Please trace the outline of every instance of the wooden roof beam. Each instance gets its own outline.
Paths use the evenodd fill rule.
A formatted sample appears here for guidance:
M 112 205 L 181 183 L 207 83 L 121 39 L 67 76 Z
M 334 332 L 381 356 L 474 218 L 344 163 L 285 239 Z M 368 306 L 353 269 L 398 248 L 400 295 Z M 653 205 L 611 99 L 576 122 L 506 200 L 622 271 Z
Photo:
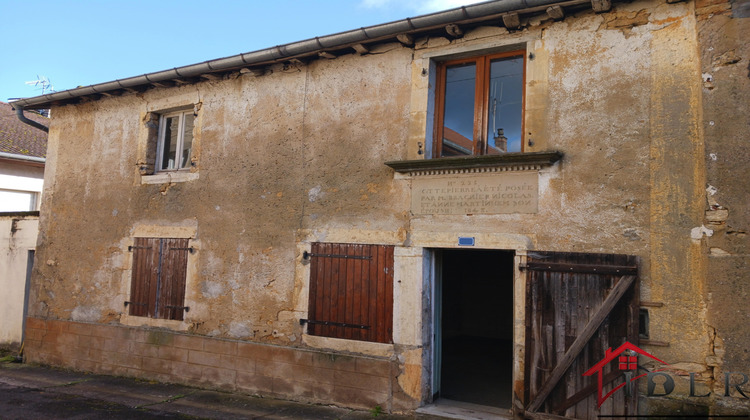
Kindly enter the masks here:
M 463 32 L 459 26 L 455 24 L 450 24 L 445 27 L 446 32 L 451 36 L 455 38 L 460 38 L 464 36 Z
M 366 46 L 360 43 L 356 44 L 355 44 L 351 47 L 360 55 L 364 55 L 369 53 L 371 51 Z
M 519 15 L 516 13 L 509 13 L 511 14 L 506 14 L 502 16 L 503 23 L 506 28 L 510 30 L 515 30 L 521 27 Z
M 174 86 L 174 83 L 170 81 L 166 80 L 165 81 L 151 82 L 150 84 L 155 87 L 163 88 L 172 87 Z
M 414 45 L 414 39 L 412 35 L 405 33 L 401 33 L 403 34 L 399 34 L 396 36 L 398 41 L 405 46 L 406 46 L 410 47 Z
M 264 68 L 243 68 L 239 70 L 240 74 L 248 74 L 257 77 L 262 76 L 266 74 L 266 69 Z
M 546 13 L 552 18 L 556 20 L 561 20 L 565 17 L 564 11 L 561 6 L 557 5 L 553 5 L 555 6 L 551 6 L 546 9 Z
M 596 13 L 600 13 L 609 11 L 611 8 L 611 0 L 591 0 L 592 8 Z
M 222 78 L 214 74 L 208 73 L 205 74 L 201 74 L 200 77 L 207 80 L 212 81 L 213 81 L 221 79 Z

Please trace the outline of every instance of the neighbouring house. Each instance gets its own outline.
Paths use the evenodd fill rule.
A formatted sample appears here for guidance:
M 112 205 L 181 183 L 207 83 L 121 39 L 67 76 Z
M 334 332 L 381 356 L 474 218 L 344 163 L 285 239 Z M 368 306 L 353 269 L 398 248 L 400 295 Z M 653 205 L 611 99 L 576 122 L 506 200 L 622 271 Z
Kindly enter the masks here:
M 525 1 L 497 0 L 158 72 L 16 101 L 14 107 L 52 109 L 36 265 L 33 270 L 26 330 L 26 360 L 83 370 L 205 386 L 271 397 L 397 412 L 429 409 L 433 402 L 459 401 L 531 418 L 584 418 L 634 414 L 705 415 L 747 413 L 750 333 L 747 309 L 750 213 L 748 174 L 750 14 L 743 0 Z M 628 342 L 652 357 L 626 360 L 630 373 L 663 368 L 656 361 L 668 362 L 675 387 L 647 387 L 645 375 L 635 392 L 624 392 L 622 371 L 607 358 Z
M 25 124 L 18 119 L 10 104 L 0 102 L 0 212 L 39 211 L 40 199 L 43 184 L 45 159 L 47 146 L 47 133 L 43 131 Z M 37 113 L 28 112 L 27 117 L 43 125 L 48 125 L 49 119 Z
M 0 288 L 3 292 L 0 302 L 0 348 L 6 348 L 16 350 L 20 349 L 24 336 L 24 327 L 27 305 L 27 298 L 33 264 L 39 224 L 39 212 L 0 212 Z
M 23 123 L 19 120 L 9 104 L 0 101 L 0 290 L 4 291 L 0 304 L 0 347 L 19 348 L 23 339 L 23 326 L 25 314 L 26 297 L 38 231 L 39 207 L 44 175 L 44 169 L 47 141 L 47 133 Z M 28 117 L 40 124 L 47 125 L 49 119 L 37 113 L 28 113 Z

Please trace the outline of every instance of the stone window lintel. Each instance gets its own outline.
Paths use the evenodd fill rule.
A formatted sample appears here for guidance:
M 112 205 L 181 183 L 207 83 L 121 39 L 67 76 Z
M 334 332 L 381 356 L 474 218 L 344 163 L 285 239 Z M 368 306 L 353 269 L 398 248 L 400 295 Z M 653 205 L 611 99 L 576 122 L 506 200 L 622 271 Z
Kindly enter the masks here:
M 481 172 L 521 171 L 526 170 L 539 170 L 553 165 L 563 157 L 563 153 L 558 151 L 548 151 L 544 152 L 525 152 L 509 153 L 498 155 L 489 155 L 441 158 L 411 160 L 389 161 L 384 163 L 398 173 L 410 175 L 426 175 Z

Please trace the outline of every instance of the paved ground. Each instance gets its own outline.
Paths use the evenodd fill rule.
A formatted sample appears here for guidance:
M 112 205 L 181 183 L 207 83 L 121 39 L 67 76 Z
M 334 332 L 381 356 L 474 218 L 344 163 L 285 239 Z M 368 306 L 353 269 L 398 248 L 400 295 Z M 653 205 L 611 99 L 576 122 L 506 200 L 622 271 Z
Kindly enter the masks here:
M 303 404 L 193 388 L 187 386 L 144 381 L 126 378 L 89 374 L 16 363 L 0 362 L 0 419 L 4 420 L 41 418 L 48 419 L 155 419 L 159 418 L 190 419 L 312 419 L 318 420 L 337 419 L 348 420 L 363 419 L 394 420 L 443 418 L 424 414 L 403 416 L 352 410 L 329 406 Z

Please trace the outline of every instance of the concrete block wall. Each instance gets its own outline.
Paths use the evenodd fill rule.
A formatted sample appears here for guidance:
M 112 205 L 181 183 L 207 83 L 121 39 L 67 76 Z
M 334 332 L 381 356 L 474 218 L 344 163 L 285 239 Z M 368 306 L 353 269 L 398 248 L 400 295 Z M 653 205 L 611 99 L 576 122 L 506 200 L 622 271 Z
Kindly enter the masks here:
M 326 402 L 347 407 L 370 409 L 379 406 L 388 411 L 393 411 L 391 378 L 395 377 L 397 365 L 389 359 L 337 354 L 320 351 L 190 335 L 161 330 L 33 318 L 27 318 L 25 352 L 26 362 L 66 367 L 78 370 L 104 374 L 127 376 L 243 393 L 254 395 L 308 402 Z

